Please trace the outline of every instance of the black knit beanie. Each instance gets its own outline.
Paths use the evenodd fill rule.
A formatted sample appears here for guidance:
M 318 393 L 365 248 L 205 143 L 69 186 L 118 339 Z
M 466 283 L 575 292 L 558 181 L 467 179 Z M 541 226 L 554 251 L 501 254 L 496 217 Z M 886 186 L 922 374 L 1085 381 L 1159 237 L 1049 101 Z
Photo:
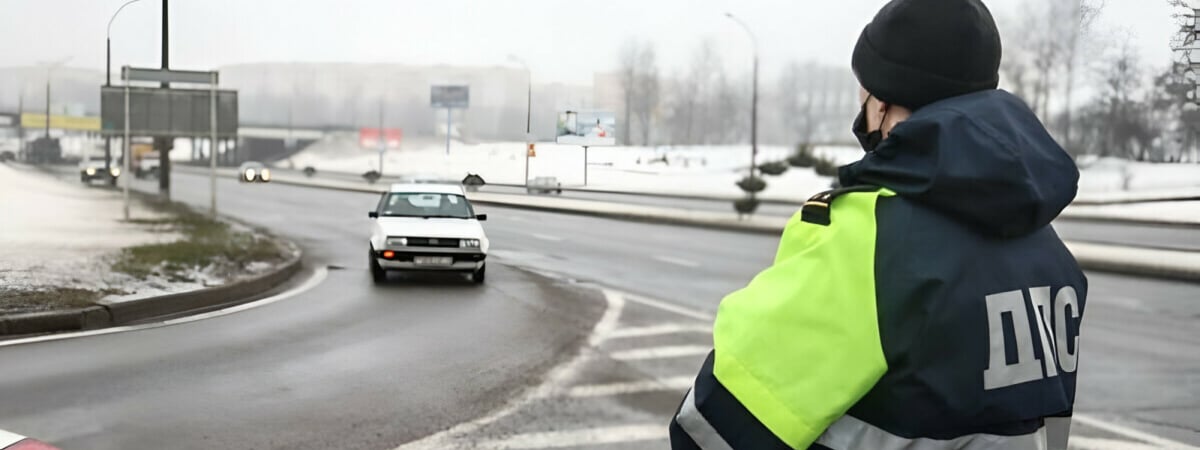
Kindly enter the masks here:
M 852 68 L 861 85 L 871 94 L 882 101 L 915 110 L 939 100 L 984 90 L 994 89 L 998 86 L 1001 55 L 1001 41 L 992 14 L 980 0 L 894 0 L 883 7 L 861 34 L 853 53 Z

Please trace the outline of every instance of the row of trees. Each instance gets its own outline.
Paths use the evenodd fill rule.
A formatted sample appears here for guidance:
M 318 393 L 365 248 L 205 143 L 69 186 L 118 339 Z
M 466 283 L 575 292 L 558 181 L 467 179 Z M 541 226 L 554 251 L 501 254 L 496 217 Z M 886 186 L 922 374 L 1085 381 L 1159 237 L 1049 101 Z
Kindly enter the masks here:
M 1025 0 L 1019 16 L 999 18 L 1005 41 L 1005 52 L 1001 69 L 1004 87 L 1024 99 L 1063 146 L 1074 155 L 1112 156 L 1144 160 L 1194 159 L 1200 138 L 1200 114 L 1185 98 L 1190 82 L 1182 79 L 1181 65 L 1156 73 L 1147 68 L 1161 66 L 1154 61 L 1143 61 L 1127 32 L 1099 27 L 1106 0 Z M 702 145 L 743 144 L 749 141 L 750 70 L 729 72 L 712 40 L 699 41 L 687 66 L 677 74 L 665 74 L 658 68 L 656 51 L 647 41 L 629 40 L 620 49 L 620 87 L 625 96 L 622 134 L 625 145 Z M 794 61 L 777 74 L 765 75 L 760 81 L 759 142 L 788 145 L 799 143 L 850 142 L 846 129 L 857 108 L 857 84 L 847 69 Z M 1181 7 L 1180 0 L 1164 0 Z
M 698 42 L 686 67 L 672 76 L 664 75 L 658 67 L 655 50 L 650 43 L 636 40 L 625 41 L 619 52 L 618 78 L 624 101 L 622 110 L 618 111 L 623 131 L 621 135 L 625 145 L 708 145 L 741 144 L 748 142 L 750 131 L 748 116 L 751 95 L 750 64 L 746 61 L 746 70 L 734 73 L 729 72 L 712 39 Z M 846 140 L 845 132 L 856 111 L 856 84 L 848 69 L 824 66 L 813 63 L 792 62 L 776 77 L 765 77 L 760 81 L 759 142 L 771 144 L 793 145 L 798 142 Z
M 1025 100 L 1067 150 L 1075 156 L 1086 155 L 1109 156 L 1140 160 L 1173 161 L 1195 157 L 1194 150 L 1200 130 L 1200 118 L 1194 105 L 1189 106 L 1185 95 L 1189 85 L 1181 77 L 1183 66 L 1173 65 L 1165 71 L 1153 72 L 1146 68 L 1160 66 L 1153 61 L 1143 61 L 1127 31 L 1116 29 L 1098 29 L 1097 20 L 1105 6 L 1104 0 L 1026 0 L 1022 7 L 1022 16 L 1003 21 L 1002 28 L 1008 29 L 1002 71 L 1007 87 Z M 1178 0 L 1167 0 L 1179 6 Z

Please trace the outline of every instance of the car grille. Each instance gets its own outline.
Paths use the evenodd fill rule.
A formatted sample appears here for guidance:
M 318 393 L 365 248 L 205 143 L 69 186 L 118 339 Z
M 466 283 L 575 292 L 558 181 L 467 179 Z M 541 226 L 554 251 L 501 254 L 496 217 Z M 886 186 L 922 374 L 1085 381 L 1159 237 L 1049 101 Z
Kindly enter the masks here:
M 408 239 L 408 246 L 413 247 L 424 247 L 447 248 L 456 248 L 460 247 L 460 239 L 452 238 L 425 238 L 421 237 L 411 238 Z

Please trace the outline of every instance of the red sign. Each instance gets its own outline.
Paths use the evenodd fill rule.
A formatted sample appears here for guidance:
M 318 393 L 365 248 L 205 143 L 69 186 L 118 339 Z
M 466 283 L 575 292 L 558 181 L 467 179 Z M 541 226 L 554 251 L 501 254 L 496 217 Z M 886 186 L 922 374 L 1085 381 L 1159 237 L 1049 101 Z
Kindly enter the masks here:
M 364 148 L 377 149 L 381 148 L 380 139 L 381 131 L 377 128 L 360 128 L 360 146 Z M 383 130 L 383 135 L 386 140 L 386 148 L 392 150 L 400 148 L 402 137 L 402 130 L 394 128 L 387 128 Z

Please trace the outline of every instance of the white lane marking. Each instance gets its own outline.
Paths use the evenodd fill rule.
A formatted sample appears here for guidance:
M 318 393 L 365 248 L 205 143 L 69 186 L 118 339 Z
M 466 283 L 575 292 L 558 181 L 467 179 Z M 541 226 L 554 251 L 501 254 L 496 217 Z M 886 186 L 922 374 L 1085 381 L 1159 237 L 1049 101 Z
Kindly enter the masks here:
M 673 377 L 668 378 L 620 383 L 585 385 L 575 386 L 566 390 L 564 395 L 570 397 L 591 397 L 620 395 L 634 393 L 661 391 L 677 391 L 681 394 L 693 385 L 694 377 Z
M 658 255 L 653 257 L 653 259 L 664 262 L 689 268 L 696 268 L 701 267 L 699 263 L 690 260 L 668 256 Z
M 627 361 L 670 358 L 701 355 L 706 355 L 711 351 L 711 347 L 705 346 L 684 345 L 680 346 L 668 346 L 644 348 L 613 352 L 611 353 L 611 357 L 618 360 Z
M 8 432 L 4 430 L 0 430 L 0 449 L 10 446 L 26 438 L 25 437 L 14 433 Z
M 600 319 L 594 327 L 592 332 L 589 336 L 588 343 L 593 346 L 597 345 L 616 329 L 619 319 L 623 311 L 625 302 L 625 297 L 619 293 L 605 290 L 603 292 L 608 306 Z
M 669 439 L 668 428 L 659 423 L 649 425 L 636 425 L 601 427 L 584 429 L 546 432 L 537 432 L 513 435 L 506 438 L 485 441 L 479 444 L 479 448 L 494 449 L 538 449 L 572 447 L 591 445 L 615 444 Z
M 314 287 L 323 281 L 329 273 L 326 267 L 320 267 L 301 285 L 279 294 L 259 300 L 205 313 L 187 316 L 160 322 L 137 325 L 115 327 L 86 331 L 56 334 L 4 341 L 0 341 L 0 347 L 5 347 L 35 343 L 79 338 L 144 330 L 189 323 L 228 315 L 243 311 L 268 305 L 297 295 Z
M 396 450 L 437 450 L 457 447 L 455 438 L 470 434 L 515 412 L 529 403 L 552 393 L 556 386 L 561 386 L 581 368 L 588 354 L 585 349 L 568 361 L 561 364 L 552 369 L 541 384 L 514 398 L 504 406 L 480 418 L 458 424 L 450 428 L 415 441 L 399 446 Z M 593 346 L 603 340 L 603 336 L 615 329 L 625 304 L 625 296 L 617 291 L 603 290 L 606 303 L 606 309 L 601 318 L 594 326 L 587 340 Z M 664 427 L 657 425 L 661 430 L 660 434 L 666 432 Z
M 1084 437 L 1071 437 L 1069 440 L 1069 448 L 1073 450 L 1154 450 L 1162 448 L 1154 445 L 1130 442 L 1122 440 Z
M 1084 425 L 1097 428 L 1140 441 L 1152 444 L 1161 448 L 1165 448 L 1183 450 L 1194 450 L 1199 448 L 1197 447 L 1157 436 L 1121 425 L 1116 424 L 1102 420 L 1090 415 L 1084 414 L 1073 414 L 1073 420 Z
M 627 338 L 657 336 L 661 335 L 683 333 L 700 333 L 707 334 L 711 332 L 711 325 L 698 325 L 670 323 L 641 327 L 629 327 L 616 329 L 607 335 L 606 340 Z
M 715 319 L 712 314 L 698 310 L 677 305 L 672 303 L 646 298 L 628 294 L 623 294 L 626 300 L 632 302 L 670 312 L 683 316 L 707 322 L 711 322 Z
M 553 242 L 560 242 L 564 240 L 563 238 L 556 236 L 544 234 L 536 233 L 530 233 L 530 236 L 541 240 Z

